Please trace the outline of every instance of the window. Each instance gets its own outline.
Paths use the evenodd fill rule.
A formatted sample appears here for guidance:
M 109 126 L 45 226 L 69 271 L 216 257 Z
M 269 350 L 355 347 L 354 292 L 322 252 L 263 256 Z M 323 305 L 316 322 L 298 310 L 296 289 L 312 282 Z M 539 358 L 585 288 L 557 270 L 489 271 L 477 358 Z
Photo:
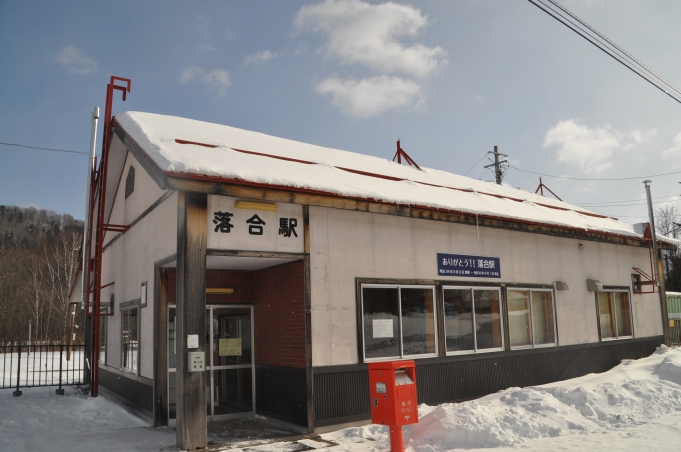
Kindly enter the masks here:
M 122 347 L 121 345 L 122 354 L 121 367 L 125 370 L 134 373 L 138 373 L 139 343 L 139 307 L 126 309 L 121 311 L 121 327 Z
M 134 190 L 135 178 L 135 170 L 133 166 L 131 165 L 128 172 L 126 179 L 125 190 L 125 199 L 126 199 L 132 194 Z
M 99 346 L 100 350 L 99 355 L 99 363 L 106 365 L 106 346 L 108 321 L 108 317 L 102 316 L 100 319 L 100 339 Z
M 547 346 L 556 344 L 555 322 L 553 294 L 551 290 L 519 289 L 507 289 L 507 299 L 510 344 L 512 348 L 525 347 Z
M 503 333 L 501 315 L 500 288 L 481 288 L 443 287 L 446 342 L 446 353 L 492 351 L 501 350 L 503 346 Z
M 601 291 L 597 293 L 597 305 L 601 336 L 601 340 L 606 340 L 627 337 L 632 337 L 631 307 L 629 299 L 629 293 L 625 291 Z
M 410 357 L 437 356 L 435 301 L 434 286 L 408 286 L 362 285 L 362 302 L 364 357 L 366 361 Z

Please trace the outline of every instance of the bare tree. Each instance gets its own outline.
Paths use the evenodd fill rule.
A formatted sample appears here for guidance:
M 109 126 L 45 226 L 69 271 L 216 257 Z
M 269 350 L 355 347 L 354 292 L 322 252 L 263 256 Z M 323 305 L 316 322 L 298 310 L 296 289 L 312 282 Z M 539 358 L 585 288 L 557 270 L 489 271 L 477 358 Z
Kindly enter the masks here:
M 681 231 L 681 212 L 673 206 L 666 205 L 657 209 L 655 213 L 655 225 L 657 233 L 669 237 L 676 239 Z M 676 290 L 681 289 L 681 281 L 677 281 L 678 277 L 674 276 L 681 268 L 681 264 L 677 250 L 662 250 L 663 266 L 667 289 Z
M 33 325 L 33 338 L 44 343 L 64 342 L 68 334 L 71 317 L 68 298 L 78 269 L 78 250 L 82 235 L 82 223 L 69 215 L 59 215 L 51 211 L 0 205 L 0 344 L 24 342 L 28 339 L 29 320 Z M 82 324 L 83 311 L 77 310 Z

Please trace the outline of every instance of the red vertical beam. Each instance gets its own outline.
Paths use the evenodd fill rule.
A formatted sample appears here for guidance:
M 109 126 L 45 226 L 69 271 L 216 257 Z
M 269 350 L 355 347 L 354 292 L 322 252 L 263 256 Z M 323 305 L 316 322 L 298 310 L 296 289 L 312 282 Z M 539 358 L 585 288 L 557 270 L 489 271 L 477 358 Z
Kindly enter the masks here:
M 104 221 L 106 202 L 106 193 L 109 150 L 112 132 L 111 125 L 113 117 L 112 113 L 113 91 L 118 90 L 123 91 L 122 100 L 126 101 L 126 91 L 130 93 L 131 80 L 115 76 L 111 76 L 110 82 L 107 86 L 102 145 L 102 154 L 100 168 L 98 175 L 99 201 L 98 210 L 95 249 L 95 267 L 92 316 L 91 392 L 92 397 L 98 397 L 98 362 L 100 342 L 100 323 L 102 261 L 104 232 Z M 126 83 L 126 87 L 115 85 L 116 80 Z

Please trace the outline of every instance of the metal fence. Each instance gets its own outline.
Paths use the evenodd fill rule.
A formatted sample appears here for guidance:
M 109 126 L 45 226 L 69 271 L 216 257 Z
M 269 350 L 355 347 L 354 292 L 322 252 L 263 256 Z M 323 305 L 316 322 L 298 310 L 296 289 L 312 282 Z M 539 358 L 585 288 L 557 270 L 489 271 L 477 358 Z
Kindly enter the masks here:
M 57 394 L 63 394 L 62 385 L 84 384 L 84 352 L 85 346 L 81 344 L 74 345 L 56 344 L 43 345 L 38 343 L 33 345 L 10 345 L 0 346 L 2 364 L 0 368 L 2 375 L 0 382 L 0 389 L 15 388 L 14 396 L 21 395 L 20 387 L 58 386 Z

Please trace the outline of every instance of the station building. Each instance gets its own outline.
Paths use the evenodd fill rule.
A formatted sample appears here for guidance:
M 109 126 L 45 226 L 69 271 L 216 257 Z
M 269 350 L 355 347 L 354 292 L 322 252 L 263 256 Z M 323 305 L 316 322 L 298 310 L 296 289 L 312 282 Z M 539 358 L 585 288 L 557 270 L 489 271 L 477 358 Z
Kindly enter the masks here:
M 107 231 L 103 244 L 102 297 L 111 316 L 103 317 L 98 382 L 108 393 L 152 419 L 156 425 L 172 425 L 187 412 L 181 390 L 204 403 L 207 421 L 261 414 L 321 431 L 370 420 L 367 362 L 411 358 L 417 363 L 418 402 L 432 404 L 471 399 L 509 387 L 535 385 L 610 369 L 623 359 L 644 357 L 665 341 L 667 318 L 663 286 L 658 289 L 648 279 L 660 256 L 653 256 L 645 225 L 635 226 L 558 200 L 433 169 L 402 165 L 385 159 L 311 145 L 226 126 L 149 113 L 131 112 L 116 115 L 109 154 L 105 223 L 130 226 L 124 231 Z M 189 352 L 205 352 L 205 368 L 196 387 L 189 385 Z M 672 239 L 658 238 L 659 249 L 677 246 Z

